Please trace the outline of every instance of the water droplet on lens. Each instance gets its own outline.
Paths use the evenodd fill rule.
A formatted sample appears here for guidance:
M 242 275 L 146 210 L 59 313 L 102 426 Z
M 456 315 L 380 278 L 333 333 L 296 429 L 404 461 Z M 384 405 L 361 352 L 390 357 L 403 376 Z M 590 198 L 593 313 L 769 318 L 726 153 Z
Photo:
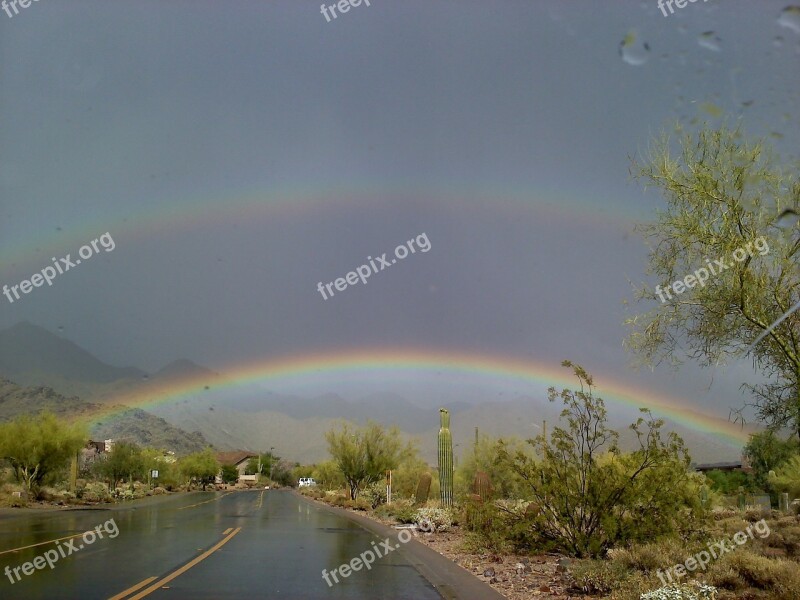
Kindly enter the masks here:
M 776 221 L 776 225 L 779 227 L 788 229 L 796 225 L 800 225 L 800 215 L 792 209 L 786 209 L 781 214 Z
M 699 109 L 705 112 L 715 118 L 719 118 L 723 114 L 723 110 L 718 106 L 712 103 L 708 102 L 704 102 L 698 106 Z
M 640 66 L 648 62 L 650 49 L 648 43 L 640 40 L 635 30 L 631 30 L 625 37 L 620 44 L 619 49 L 619 54 L 626 63 L 635 66 Z
M 706 31 L 699 35 L 697 41 L 700 46 L 713 51 L 717 52 L 721 51 L 719 43 L 720 45 L 721 40 L 714 31 Z
M 800 34 L 800 6 L 793 6 L 789 5 L 783 9 L 778 20 L 779 25 L 790 29 L 799 34 Z

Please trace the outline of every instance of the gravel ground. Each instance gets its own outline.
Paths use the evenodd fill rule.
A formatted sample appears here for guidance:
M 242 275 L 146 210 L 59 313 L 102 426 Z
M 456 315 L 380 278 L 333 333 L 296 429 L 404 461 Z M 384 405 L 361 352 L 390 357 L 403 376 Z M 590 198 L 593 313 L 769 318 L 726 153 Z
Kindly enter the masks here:
M 434 533 L 416 533 L 416 539 L 461 566 L 492 586 L 497 591 L 510 600 L 524 600 L 535 598 L 544 600 L 555 599 L 565 600 L 584 597 L 569 594 L 570 580 L 564 569 L 570 562 L 562 556 L 550 554 L 526 556 L 510 554 L 475 554 L 464 551 L 465 534 L 461 527 L 456 526 L 446 532 Z M 397 526 L 394 521 L 378 518 L 374 514 L 360 513 L 389 526 Z
M 569 581 L 563 572 L 564 568 L 558 563 L 569 564 L 563 558 L 553 555 L 526 556 L 514 555 L 473 554 L 463 551 L 464 534 L 459 527 L 453 527 L 451 531 L 439 533 L 426 533 L 418 535 L 417 539 L 487 582 L 496 590 L 510 600 L 520 600 L 532 598 L 548 599 L 553 598 L 565 599 L 572 598 L 566 591 L 569 587 Z

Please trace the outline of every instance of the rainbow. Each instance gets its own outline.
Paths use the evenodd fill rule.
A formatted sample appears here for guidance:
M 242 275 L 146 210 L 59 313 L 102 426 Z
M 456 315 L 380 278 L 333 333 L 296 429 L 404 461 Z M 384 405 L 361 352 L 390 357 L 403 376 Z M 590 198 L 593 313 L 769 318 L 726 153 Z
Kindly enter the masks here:
M 533 395 L 539 389 L 550 387 L 576 389 L 577 381 L 571 370 L 552 362 L 525 360 L 516 357 L 468 353 L 460 351 L 434 351 L 409 348 L 370 348 L 345 351 L 331 351 L 272 358 L 234 366 L 218 377 L 197 376 L 178 379 L 165 383 L 149 382 L 138 386 L 134 391 L 109 397 L 107 401 L 116 405 L 104 409 L 101 415 L 107 418 L 121 411 L 119 405 L 146 409 L 194 398 L 212 388 L 218 393 L 256 384 L 267 390 L 270 385 L 295 383 L 301 385 L 310 378 L 324 378 L 330 381 L 367 381 L 380 382 L 388 387 L 392 381 L 412 382 L 421 377 L 438 377 L 445 383 L 462 383 L 478 378 L 483 381 L 521 384 Z M 733 423 L 690 408 L 687 400 L 647 391 L 624 382 L 595 376 L 596 396 L 602 397 L 609 407 L 650 408 L 656 416 L 667 418 L 688 428 L 711 436 L 732 447 L 741 448 L 749 435 L 748 431 Z
M 464 183 L 462 189 L 440 185 L 396 185 L 389 194 L 384 186 L 367 184 L 327 186 L 322 193 L 318 187 L 295 185 L 268 189 L 258 186 L 234 190 L 194 190 L 145 198 L 132 198 L 124 205 L 138 207 L 134 213 L 119 214 L 118 209 L 95 213 L 93 218 L 54 222 L 53 229 L 33 231 L 24 227 L 8 232 L 0 242 L 0 272 L 9 277 L 27 274 L 40 263 L 46 266 L 51 256 L 63 256 L 67 253 L 75 254 L 80 246 L 107 231 L 119 246 L 140 242 L 150 237 L 174 237 L 178 232 L 217 227 L 222 223 L 246 223 L 260 219 L 304 219 L 311 212 L 381 205 L 391 208 L 417 202 L 426 209 L 462 211 L 466 208 L 533 217 L 539 220 L 560 220 L 562 227 L 582 223 L 586 226 L 631 229 L 636 222 L 648 218 L 647 213 L 620 206 L 613 208 L 613 198 L 597 198 L 595 189 L 575 190 L 570 196 L 560 191 L 534 191 L 497 184 L 491 197 L 479 196 Z M 575 198 L 596 198 L 592 202 Z

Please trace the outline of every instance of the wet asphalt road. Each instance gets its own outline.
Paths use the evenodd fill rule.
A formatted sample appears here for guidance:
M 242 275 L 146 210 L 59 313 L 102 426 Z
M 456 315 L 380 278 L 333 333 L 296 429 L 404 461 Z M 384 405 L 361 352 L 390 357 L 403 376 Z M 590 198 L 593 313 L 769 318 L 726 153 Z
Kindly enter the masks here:
M 112 510 L 71 510 L 0 514 L 0 599 L 101 599 L 128 600 L 260 598 L 300 600 L 322 598 L 374 599 L 379 598 L 426 600 L 442 598 L 433 586 L 416 570 L 420 563 L 404 544 L 374 562 L 370 570 L 360 569 L 329 587 L 322 577 L 322 570 L 331 571 L 381 543 L 385 538 L 367 530 L 351 520 L 307 501 L 287 491 L 210 492 L 151 498 Z M 98 528 L 104 537 L 87 544 L 93 536 L 81 536 L 82 532 Z M 20 565 L 39 556 L 40 570 L 30 565 L 26 576 Z M 51 570 L 43 557 L 49 551 L 54 566 Z M 8 551 L 44 542 L 48 543 L 14 551 Z M 391 546 L 398 545 L 395 531 Z

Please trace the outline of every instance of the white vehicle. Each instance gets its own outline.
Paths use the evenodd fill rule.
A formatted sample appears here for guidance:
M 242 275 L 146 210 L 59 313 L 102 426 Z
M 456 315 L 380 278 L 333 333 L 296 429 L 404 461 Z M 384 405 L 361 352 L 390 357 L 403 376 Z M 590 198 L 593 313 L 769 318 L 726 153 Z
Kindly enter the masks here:
M 312 478 L 300 478 L 298 482 L 298 487 L 302 487 L 315 486 L 317 485 L 316 481 Z

